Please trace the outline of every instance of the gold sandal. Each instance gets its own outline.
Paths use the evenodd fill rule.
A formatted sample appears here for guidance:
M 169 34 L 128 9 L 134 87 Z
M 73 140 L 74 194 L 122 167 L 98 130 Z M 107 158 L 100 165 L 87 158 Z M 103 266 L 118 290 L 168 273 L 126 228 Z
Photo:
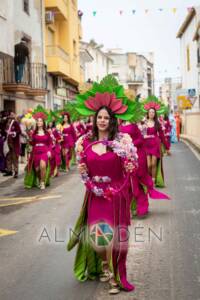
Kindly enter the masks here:
M 111 274 L 108 267 L 108 263 L 105 261 L 102 262 L 103 268 L 103 270 L 99 277 L 99 280 L 102 282 L 108 282 L 110 280 L 111 276 Z
M 109 294 L 114 295 L 120 293 L 120 288 L 117 283 L 111 282 L 110 281 L 110 285 Z

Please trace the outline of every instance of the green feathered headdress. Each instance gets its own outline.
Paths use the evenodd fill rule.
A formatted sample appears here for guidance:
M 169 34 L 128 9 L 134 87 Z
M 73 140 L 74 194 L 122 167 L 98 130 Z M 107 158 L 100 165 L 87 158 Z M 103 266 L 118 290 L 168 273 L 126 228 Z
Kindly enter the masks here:
M 94 83 L 91 89 L 84 93 L 77 95 L 76 100 L 76 109 L 79 114 L 86 117 L 89 116 L 94 115 L 97 110 L 101 107 L 105 106 L 110 108 L 114 112 L 116 117 L 123 120 L 128 121 L 134 118 L 133 117 L 136 106 L 134 102 L 129 100 L 125 93 L 123 86 L 118 83 L 116 79 L 112 75 L 108 75 L 99 83 Z
M 46 120 L 48 117 L 48 113 L 47 111 L 43 106 L 39 105 L 33 110 L 32 115 L 34 119 L 38 119 L 40 118 L 44 120 Z
M 142 106 L 142 110 L 145 114 L 146 113 L 152 108 L 156 110 L 158 116 L 164 114 L 166 110 L 166 107 L 164 103 L 159 100 L 156 96 L 149 96 L 149 97 L 142 102 L 141 101 Z
M 64 107 L 64 111 L 68 112 L 70 116 L 72 122 L 76 121 L 82 116 L 79 113 L 76 109 L 76 101 L 67 101 L 67 102 Z
M 62 118 L 59 114 L 59 111 L 54 111 L 50 110 L 48 114 L 47 121 L 46 119 L 47 124 L 52 123 L 50 122 L 55 122 L 56 125 L 62 122 Z

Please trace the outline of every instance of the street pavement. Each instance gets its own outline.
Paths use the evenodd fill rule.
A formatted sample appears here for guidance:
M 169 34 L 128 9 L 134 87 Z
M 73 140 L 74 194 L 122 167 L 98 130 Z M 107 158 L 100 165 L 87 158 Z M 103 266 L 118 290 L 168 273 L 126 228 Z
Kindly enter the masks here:
M 23 176 L 16 180 L 12 178 L 0 183 L 0 300 L 71 300 L 75 299 L 86 300 L 118 299 L 145 300 L 200 300 L 200 264 L 199 260 L 200 242 L 200 161 L 185 144 L 181 143 L 172 146 L 172 157 L 164 157 L 165 175 L 167 188 L 163 190 L 171 196 L 171 201 L 150 200 L 150 215 L 144 219 L 135 218 L 130 228 L 130 246 L 127 265 L 129 280 L 135 284 L 136 290 L 131 293 L 121 292 L 118 296 L 108 296 L 108 285 L 97 281 L 80 283 L 75 280 L 73 274 L 73 263 L 75 251 L 67 252 L 66 245 L 69 235 L 70 229 L 74 224 L 79 213 L 83 200 L 84 188 L 75 168 L 68 174 L 63 174 L 58 178 L 53 179 L 51 187 L 43 191 L 36 189 L 26 191 L 23 187 Z

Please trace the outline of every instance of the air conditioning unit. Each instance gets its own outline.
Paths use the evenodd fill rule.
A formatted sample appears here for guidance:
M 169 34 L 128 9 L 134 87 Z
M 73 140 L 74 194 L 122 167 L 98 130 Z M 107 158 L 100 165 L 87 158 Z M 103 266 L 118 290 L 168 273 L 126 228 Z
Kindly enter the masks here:
M 54 12 L 52 11 L 47 11 L 45 14 L 45 18 L 46 24 L 53 24 L 54 22 L 54 18 L 55 20 L 54 16 Z

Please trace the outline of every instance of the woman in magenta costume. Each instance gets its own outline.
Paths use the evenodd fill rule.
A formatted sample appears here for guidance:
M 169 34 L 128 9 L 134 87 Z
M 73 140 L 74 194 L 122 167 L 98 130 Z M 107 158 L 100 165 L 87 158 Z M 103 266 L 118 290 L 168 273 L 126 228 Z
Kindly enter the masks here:
M 51 168 L 51 176 L 54 177 L 58 176 L 59 174 L 59 170 L 61 163 L 61 147 L 60 142 L 61 144 L 62 139 L 61 135 L 56 128 L 56 126 L 55 121 L 51 121 L 51 119 L 48 123 L 48 131 L 51 137 L 52 142 L 51 153 L 51 158 L 50 162 Z
M 76 139 L 76 135 L 75 130 L 71 122 L 69 113 L 65 112 L 62 113 L 63 118 L 62 127 L 62 141 L 61 145 L 62 149 L 62 161 L 63 161 L 62 165 L 62 169 L 67 171 L 68 172 L 70 168 L 70 161 L 72 157 L 72 153 L 75 145 Z
M 128 133 L 131 137 L 134 145 L 137 149 L 138 159 L 138 167 L 135 173 L 132 174 L 133 193 L 132 198 L 134 198 L 136 202 L 136 211 L 138 216 L 144 216 L 148 214 L 149 203 L 148 199 L 148 195 L 153 199 L 168 199 L 168 196 L 154 189 L 153 181 L 151 177 L 148 173 L 147 160 L 147 155 L 146 155 L 144 139 L 141 132 L 136 124 L 127 122 L 120 126 L 120 131 L 124 133 Z M 133 211 L 134 209 L 134 203 L 133 205 Z
M 126 122 L 120 126 L 120 131 L 124 133 L 128 133 L 131 137 L 134 145 L 137 149 L 138 159 L 138 167 L 137 172 L 133 174 L 132 178 L 133 188 L 133 197 L 136 201 L 136 207 L 137 215 L 140 216 L 145 216 L 148 212 L 149 203 L 148 200 L 148 196 L 145 192 L 143 188 L 143 182 L 149 187 L 153 188 L 153 183 L 151 177 L 148 175 L 147 168 L 146 154 L 144 148 L 144 143 L 142 135 L 136 124 L 130 123 Z
M 168 114 L 165 114 L 164 117 L 164 134 L 166 142 L 168 148 L 168 150 L 169 148 L 168 155 L 172 154 L 170 153 L 171 143 L 171 133 L 172 127 L 169 120 Z
M 35 172 L 35 174 L 39 182 L 39 185 L 40 189 L 45 189 L 46 183 L 48 163 L 51 156 L 51 150 L 52 140 L 46 128 L 45 121 L 47 117 L 47 115 L 42 112 L 36 112 L 33 116 L 36 121 L 36 128 L 34 132 L 31 137 L 30 143 L 32 146 L 32 151 L 29 159 L 28 166 L 28 172 L 33 168 Z
M 164 175 L 162 163 L 162 157 L 161 144 L 162 142 L 165 147 L 168 154 L 169 149 L 165 139 L 163 131 L 159 121 L 158 122 L 157 111 L 161 108 L 161 104 L 160 104 L 155 101 L 147 101 L 150 103 L 145 103 L 144 106 L 145 111 L 146 110 L 147 114 L 147 118 L 142 131 L 144 136 L 145 144 L 145 148 L 147 156 L 147 160 L 148 170 L 149 174 L 152 176 L 153 182 L 157 185 L 155 186 L 164 187 Z
M 90 279 L 95 279 L 98 275 L 101 282 L 109 282 L 110 286 L 109 294 L 115 294 L 119 293 L 121 288 L 127 291 L 132 291 L 135 287 L 127 281 L 126 263 L 128 248 L 128 239 L 127 235 L 130 222 L 130 179 L 129 175 L 134 169 L 137 163 L 137 158 L 136 149 L 133 145 L 129 134 L 118 133 L 118 126 L 116 117 L 121 118 L 125 117 L 128 108 L 114 93 L 110 94 L 109 92 L 101 93 L 96 92 L 96 96 L 90 97 L 79 105 L 77 109 L 81 108 L 82 113 L 85 106 L 86 113 L 95 112 L 93 130 L 92 135 L 86 135 L 78 140 L 76 149 L 78 154 L 79 170 L 87 189 L 84 202 L 81 213 L 74 230 L 75 234 L 71 238 L 68 244 L 68 250 L 70 250 L 78 243 L 78 248 L 74 268 L 75 275 L 78 280 L 83 281 Z M 85 227 L 84 237 L 77 239 L 77 238 Z M 94 89 L 97 89 L 96 84 Z
M 82 122 L 84 121 L 78 120 L 74 122 L 73 125 L 75 129 L 76 135 L 76 137 L 77 139 L 86 133 L 86 127 L 84 123 Z
M 87 121 L 85 125 L 86 125 L 86 133 L 88 133 L 92 132 L 93 124 L 93 116 L 90 116 Z

